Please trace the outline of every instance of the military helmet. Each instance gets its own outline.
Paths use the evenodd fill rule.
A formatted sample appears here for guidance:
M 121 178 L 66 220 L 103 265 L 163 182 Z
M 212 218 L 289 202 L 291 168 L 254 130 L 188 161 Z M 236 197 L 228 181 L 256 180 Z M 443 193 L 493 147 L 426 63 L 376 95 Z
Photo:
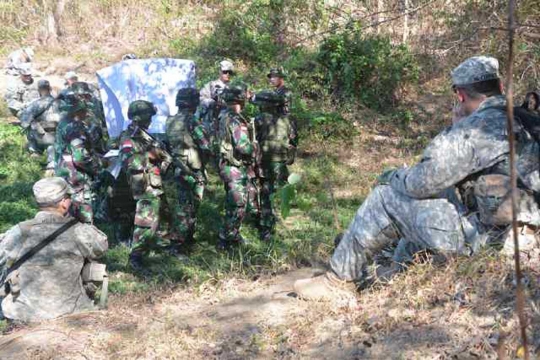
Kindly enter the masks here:
M 194 108 L 198 106 L 200 101 L 200 96 L 198 91 L 194 88 L 182 88 L 177 92 L 176 99 L 176 105 L 179 107 L 183 107 Z
M 259 92 L 255 94 L 254 98 L 252 99 L 254 104 L 262 108 L 267 108 L 276 107 L 281 104 L 280 103 L 277 98 L 276 94 L 272 91 L 266 90 Z
M 51 88 L 50 83 L 49 81 L 45 79 L 42 79 L 38 81 L 37 84 L 38 89 L 49 89 Z
M 147 127 L 151 124 L 151 119 L 157 112 L 155 107 L 153 103 L 149 101 L 143 100 L 136 100 L 129 104 L 127 115 L 129 119 L 134 123 L 143 127 Z
M 61 105 L 59 106 L 59 110 L 67 113 L 68 114 L 74 114 L 75 112 L 92 108 L 90 103 L 80 98 L 72 92 L 66 94 L 62 94 L 59 98 L 61 101 Z
M 286 76 L 286 74 L 282 66 L 277 68 L 272 68 L 270 69 L 268 74 L 267 75 L 268 78 L 275 77 L 285 78 Z
M 232 104 L 243 103 L 246 101 L 247 97 L 246 93 L 247 87 L 244 85 L 235 85 L 237 86 L 232 86 L 228 88 L 224 89 L 220 96 L 223 101 L 228 104 Z
M 92 95 L 92 91 L 88 83 L 80 81 L 77 81 L 72 84 L 70 88 L 74 95 Z

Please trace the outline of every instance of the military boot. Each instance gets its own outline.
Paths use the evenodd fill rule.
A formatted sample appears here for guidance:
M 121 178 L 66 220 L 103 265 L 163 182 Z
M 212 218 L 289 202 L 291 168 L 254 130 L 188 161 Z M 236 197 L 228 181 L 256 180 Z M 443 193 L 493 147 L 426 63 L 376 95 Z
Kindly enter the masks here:
M 298 297 L 305 300 L 316 301 L 331 301 L 350 298 L 353 297 L 356 291 L 356 285 L 352 282 L 345 281 L 340 279 L 331 271 L 327 271 L 325 274 L 311 278 L 298 280 L 294 284 L 294 290 Z

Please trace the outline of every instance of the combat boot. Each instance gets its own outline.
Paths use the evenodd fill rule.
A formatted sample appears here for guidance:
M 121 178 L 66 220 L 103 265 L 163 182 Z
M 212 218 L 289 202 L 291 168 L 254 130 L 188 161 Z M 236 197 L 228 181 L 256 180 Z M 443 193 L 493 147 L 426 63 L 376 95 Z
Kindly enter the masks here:
M 356 285 L 352 282 L 341 280 L 331 271 L 327 271 L 326 273 L 312 278 L 297 280 L 294 284 L 294 290 L 298 297 L 304 300 L 317 301 L 332 301 L 350 298 L 354 297 L 356 290 Z

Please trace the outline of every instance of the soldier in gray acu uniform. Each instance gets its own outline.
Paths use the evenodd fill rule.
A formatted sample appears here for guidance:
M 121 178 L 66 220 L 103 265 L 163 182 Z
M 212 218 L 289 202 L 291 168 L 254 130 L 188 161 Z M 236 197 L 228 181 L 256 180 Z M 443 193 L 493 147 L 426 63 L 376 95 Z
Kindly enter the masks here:
M 93 260 L 102 255 L 108 248 L 107 237 L 93 225 L 77 223 L 58 236 L 50 243 L 36 253 L 8 276 L 10 291 L 2 302 L 2 311 L 4 316 L 9 319 L 29 322 L 55 318 L 64 315 L 94 309 L 93 301 L 86 294 L 81 273 L 85 262 Z M 73 219 L 67 214 L 71 203 L 69 186 L 63 179 L 56 177 L 41 179 L 33 185 L 34 195 L 40 209 L 34 219 L 20 223 L 0 236 L 0 268 L 9 268 L 21 257 L 45 238 Z
M 19 117 L 21 109 L 22 110 L 32 101 L 40 97 L 39 96 L 36 82 L 33 80 L 30 64 L 23 64 L 19 71 L 20 77 L 13 77 L 9 82 L 4 97 L 11 112 L 15 116 Z
M 40 154 L 47 149 L 48 157 L 48 169 L 54 169 L 54 147 L 56 128 L 60 120 L 60 112 L 57 103 L 51 93 L 51 89 L 49 81 L 45 80 L 38 80 L 38 89 L 40 98 L 33 101 L 25 108 L 21 112 L 20 118 L 22 127 L 27 130 L 28 150 L 32 153 Z
M 459 101 L 462 118 L 438 135 L 426 149 L 420 162 L 410 168 L 406 167 L 383 174 L 377 185 L 358 210 L 353 221 L 337 246 L 330 262 L 331 270 L 322 276 L 297 281 L 293 287 L 301 298 L 316 300 L 329 300 L 354 287 L 353 282 L 365 280 L 366 266 L 382 249 L 395 241 L 399 241 L 394 257 L 395 262 L 404 262 L 411 253 L 425 249 L 447 254 L 471 254 L 491 236 L 496 236 L 499 229 L 504 229 L 511 221 L 507 208 L 509 165 L 509 149 L 507 137 L 505 102 L 499 77 L 497 60 L 491 57 L 479 56 L 467 59 L 452 72 L 453 88 Z M 540 225 L 539 210 L 530 192 L 540 190 L 538 159 L 538 145 L 525 130 L 515 123 L 519 154 L 518 165 L 519 179 L 529 189 L 521 189 L 518 220 L 523 223 Z

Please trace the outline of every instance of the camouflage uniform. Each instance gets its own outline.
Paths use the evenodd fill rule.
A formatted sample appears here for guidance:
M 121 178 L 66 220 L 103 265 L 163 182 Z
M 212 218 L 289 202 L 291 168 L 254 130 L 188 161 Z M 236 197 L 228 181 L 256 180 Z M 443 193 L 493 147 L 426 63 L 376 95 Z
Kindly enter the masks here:
M 30 48 L 23 48 L 10 53 L 8 56 L 5 68 L 6 70 L 6 74 L 15 76 L 19 75 L 19 72 L 21 68 L 28 65 L 33 59 L 34 55 L 34 51 Z
M 138 100 L 131 103 L 128 110 L 128 117 L 133 121 L 120 136 L 120 158 L 130 186 L 132 195 L 136 203 L 132 248 L 130 262 L 134 268 L 140 269 L 142 255 L 154 237 L 159 227 L 163 190 L 161 174 L 163 162 L 157 156 L 155 147 L 145 138 L 146 130 L 151 122 L 151 117 L 156 114 L 153 104 L 147 101 Z
M 226 203 L 225 207 L 226 213 L 224 223 L 219 233 L 220 247 L 226 247 L 231 244 L 243 243 L 240 233 L 240 227 L 247 212 L 252 213 L 259 222 L 260 220 L 260 213 L 257 184 L 257 168 L 260 161 L 258 146 L 254 134 L 254 124 L 230 108 L 220 114 L 220 160 L 219 164 L 220 176 L 226 188 Z M 235 101 L 241 102 L 245 97 L 242 89 L 232 87 L 223 94 L 227 102 L 233 105 Z
M 193 113 L 199 102 L 198 93 L 195 89 L 180 89 L 177 95 L 176 101 L 179 111 L 176 115 L 168 118 L 166 124 L 166 132 L 167 140 L 175 168 L 175 178 L 177 182 L 178 204 L 176 215 L 175 233 L 180 244 L 192 242 L 195 229 L 197 210 L 203 197 L 206 181 L 204 171 L 203 151 L 206 155 L 211 152 L 209 140 L 204 126 Z
M 2 313 L 9 319 L 23 321 L 40 321 L 86 310 L 94 310 L 93 301 L 88 297 L 83 285 L 81 271 L 86 262 L 93 260 L 104 254 L 108 247 L 106 235 L 91 225 L 78 223 L 72 226 L 24 263 L 10 275 L 11 292 L 2 300 Z M 63 216 L 58 212 L 41 210 L 37 213 L 34 219 L 20 223 L 0 236 L 0 268 L 5 268 L 10 266 L 29 250 L 70 220 L 70 216 Z M 39 206 L 50 206 L 63 199 L 67 191 L 67 184 L 60 178 L 49 178 L 38 181 L 34 186 L 34 193 Z M 12 285 L 15 280 L 18 286 Z
M 95 200 L 95 192 L 93 184 L 97 177 L 101 169 L 102 164 L 101 160 L 92 149 L 92 145 L 88 133 L 88 129 L 84 123 L 84 119 L 87 114 L 86 110 L 90 105 L 72 94 L 61 107 L 67 109 L 67 113 L 57 126 L 55 149 L 56 175 L 65 179 L 75 191 L 72 197 L 72 214 L 82 222 L 89 223 L 93 223 L 94 214 L 93 209 L 93 204 Z
M 30 152 L 42 153 L 46 149 L 49 156 L 48 161 L 50 166 L 54 167 L 54 147 L 56 128 L 60 119 L 60 114 L 58 104 L 50 93 L 42 95 L 39 99 L 32 101 L 25 109 L 21 111 L 20 118 L 22 127 L 28 129 L 27 138 Z M 50 89 L 49 82 L 45 80 L 41 80 L 37 83 L 43 85 L 44 89 Z
M 362 204 L 331 259 L 331 268 L 341 280 L 359 280 L 363 278 L 365 265 L 380 250 L 397 239 L 401 238 L 398 250 L 408 248 L 413 250 L 430 249 L 446 253 L 469 254 L 485 243 L 490 232 L 508 224 L 509 219 L 496 221 L 486 214 L 496 212 L 503 202 L 504 194 L 489 193 L 502 186 L 508 192 L 507 185 L 485 186 L 490 183 L 508 183 L 509 169 L 509 153 L 505 111 L 500 108 L 505 106 L 504 96 L 493 96 L 487 98 L 472 114 L 443 131 L 427 147 L 420 162 L 413 167 L 398 169 L 387 176 L 387 185 L 378 185 Z M 538 145 L 516 122 L 515 126 L 519 147 L 518 175 L 530 190 L 540 191 L 538 172 Z M 454 86 L 498 78 L 498 63 L 494 58 L 476 57 L 463 62 L 453 73 Z M 537 204 L 528 191 L 520 191 L 518 220 L 537 226 L 540 222 L 540 214 Z M 397 251 L 396 257 L 402 255 Z
M 289 174 L 287 166 L 293 163 L 297 145 L 297 135 L 296 126 L 289 116 L 289 108 L 291 93 L 285 87 L 281 87 L 274 92 L 262 92 L 255 95 L 252 101 L 260 107 L 260 113 L 255 119 L 257 138 L 261 148 L 262 156 L 262 162 L 261 209 L 261 223 L 265 230 L 264 237 L 268 238 L 273 230 L 276 219 L 273 210 L 272 199 L 276 186 L 283 186 L 287 181 Z
M 39 94 L 36 81 L 32 80 L 29 84 L 22 81 L 20 77 L 13 77 L 9 82 L 6 90 L 5 99 L 9 108 L 13 115 L 19 117 L 22 110 L 31 102 L 39 98 Z

